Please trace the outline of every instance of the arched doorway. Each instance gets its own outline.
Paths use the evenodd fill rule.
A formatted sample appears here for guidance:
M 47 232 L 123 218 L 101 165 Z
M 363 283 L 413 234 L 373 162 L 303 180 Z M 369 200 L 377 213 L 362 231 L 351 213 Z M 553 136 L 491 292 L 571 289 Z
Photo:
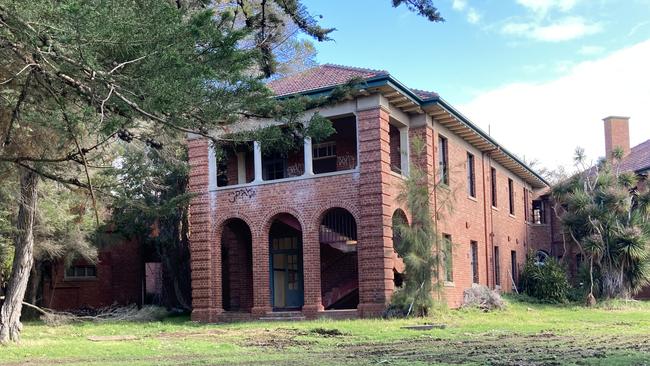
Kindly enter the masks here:
M 302 246 L 302 228 L 299 221 L 290 214 L 279 214 L 274 218 L 269 231 L 270 269 L 270 278 L 272 305 L 275 310 L 290 309 L 299 309 L 304 305 Z
M 249 312 L 253 306 L 253 284 L 252 261 L 252 235 L 249 227 L 242 219 L 230 219 L 225 223 L 221 238 L 222 282 L 222 305 L 224 310 L 229 311 L 240 311 Z
M 321 293 L 324 309 L 356 309 L 359 301 L 358 265 L 357 246 L 357 227 L 356 220 L 350 212 L 342 208 L 332 208 L 325 212 L 321 220 L 319 232 L 321 271 Z

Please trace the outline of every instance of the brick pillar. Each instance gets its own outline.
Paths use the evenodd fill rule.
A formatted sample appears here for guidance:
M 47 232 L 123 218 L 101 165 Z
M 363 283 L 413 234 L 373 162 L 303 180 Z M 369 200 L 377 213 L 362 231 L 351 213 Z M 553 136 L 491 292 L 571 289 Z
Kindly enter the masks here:
M 269 256 L 269 242 L 268 229 L 264 232 L 260 233 L 253 233 L 252 240 L 253 286 L 253 307 L 250 312 L 255 316 L 263 316 L 268 312 L 272 311 L 271 293 L 270 289 Z
M 359 195 L 360 211 L 358 255 L 359 259 L 359 290 L 360 302 L 358 307 L 359 315 L 363 317 L 380 316 L 390 301 L 394 287 L 393 279 L 392 214 L 389 206 L 392 199 L 384 188 L 389 184 L 390 172 L 389 119 L 389 114 L 386 110 L 379 108 L 359 112 L 357 116 L 358 120 L 359 139 L 360 173 Z
M 188 144 L 190 169 L 189 184 L 189 191 L 195 194 L 190 203 L 190 243 L 192 298 L 192 319 L 204 322 L 213 322 L 218 320 L 218 316 L 223 312 L 221 295 L 220 256 L 219 244 L 215 237 L 214 219 L 211 204 L 209 189 L 209 145 L 207 139 L 189 139 Z
M 315 318 L 319 312 L 324 310 L 322 302 L 321 287 L 320 244 L 318 228 L 310 227 L 303 232 L 303 264 L 304 286 L 304 301 L 303 312 L 306 317 L 311 318 Z

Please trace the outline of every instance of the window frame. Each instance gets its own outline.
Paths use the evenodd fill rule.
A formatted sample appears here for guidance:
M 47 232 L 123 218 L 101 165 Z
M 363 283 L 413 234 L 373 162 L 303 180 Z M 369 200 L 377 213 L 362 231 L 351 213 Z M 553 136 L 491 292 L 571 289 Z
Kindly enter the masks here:
M 476 189 L 475 166 L 475 156 L 471 153 L 467 151 L 467 175 L 468 193 L 469 197 L 476 198 Z
M 532 207 L 532 213 L 531 222 L 534 224 L 542 225 L 546 224 L 546 215 L 545 204 L 543 200 L 533 200 L 531 205 Z M 537 209 L 536 207 L 536 203 L 539 203 L 539 207 Z
M 508 187 L 509 207 L 509 211 L 510 215 L 515 215 L 515 200 L 514 183 L 513 179 L 509 178 L 508 179 Z
M 497 197 L 498 199 L 497 184 L 497 177 L 496 168 L 492 167 L 490 167 L 490 172 L 491 194 L 491 201 L 492 207 L 497 208 L 498 208 L 498 202 Z
M 479 267 L 479 263 L 478 242 L 471 239 L 470 244 L 470 260 L 472 272 L 472 283 L 480 284 Z
M 440 177 L 439 182 L 440 183 L 448 187 L 450 182 L 449 171 L 449 159 L 448 140 L 444 135 L 438 134 L 438 165 Z
M 64 280 L 92 280 L 97 279 L 97 265 L 73 265 L 64 269 Z M 77 269 L 83 269 L 83 275 L 77 275 Z M 87 274 L 91 268 L 92 270 L 92 274 Z M 72 275 L 68 272 L 71 270 L 74 271 Z
M 443 248 L 444 260 L 445 278 L 445 282 L 450 283 L 454 283 L 453 268 L 453 253 L 452 236 L 449 234 L 443 233 Z
M 500 255 L 499 246 L 494 246 L 493 249 L 494 272 L 495 280 L 495 285 L 500 287 L 501 283 L 501 274 L 500 259 Z
M 516 250 L 511 250 L 511 273 L 514 283 L 518 283 L 518 271 L 517 254 Z

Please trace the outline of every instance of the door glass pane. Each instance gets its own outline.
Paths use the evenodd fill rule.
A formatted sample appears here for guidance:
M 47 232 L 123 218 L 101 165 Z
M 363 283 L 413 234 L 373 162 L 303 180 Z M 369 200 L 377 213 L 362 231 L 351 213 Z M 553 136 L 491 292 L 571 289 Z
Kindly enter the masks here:
M 286 263 L 287 255 L 285 254 L 274 254 L 273 257 L 273 266 L 274 270 L 283 270 L 287 268 L 287 261 Z
M 274 307 L 286 307 L 286 273 L 283 269 L 279 271 L 274 271 Z

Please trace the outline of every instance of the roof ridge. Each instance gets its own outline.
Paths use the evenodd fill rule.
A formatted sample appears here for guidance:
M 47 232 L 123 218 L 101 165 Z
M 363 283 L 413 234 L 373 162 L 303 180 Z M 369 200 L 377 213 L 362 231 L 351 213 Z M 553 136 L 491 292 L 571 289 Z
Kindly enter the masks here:
M 318 66 L 327 67 L 342 69 L 353 71 L 372 73 L 389 74 L 386 70 L 375 69 L 360 67 L 344 65 L 331 63 L 326 63 Z

